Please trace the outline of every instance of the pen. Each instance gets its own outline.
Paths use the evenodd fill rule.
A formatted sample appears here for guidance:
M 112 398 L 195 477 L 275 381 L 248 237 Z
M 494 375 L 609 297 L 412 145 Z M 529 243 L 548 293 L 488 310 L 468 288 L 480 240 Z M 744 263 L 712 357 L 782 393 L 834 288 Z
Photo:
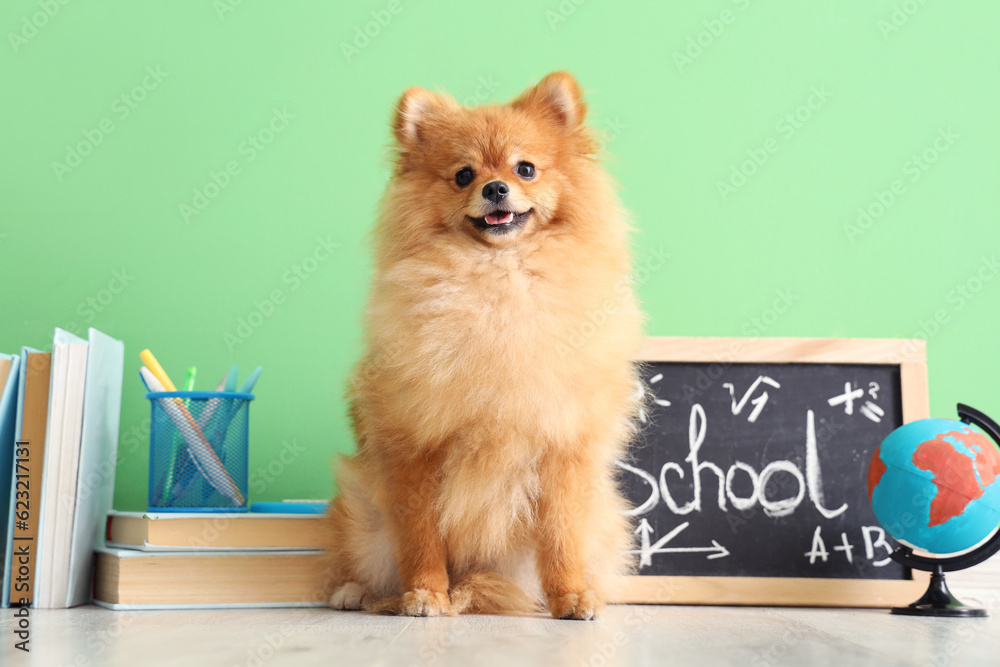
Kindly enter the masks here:
M 160 499 L 158 503 L 159 507 L 168 505 L 173 492 L 179 452 L 183 444 L 183 440 L 178 432 L 174 437 L 169 466 Z M 194 390 L 197 369 L 194 365 L 188 368 L 185 385 L 185 391 L 190 392 Z M 190 410 L 190 399 L 184 399 L 185 406 Z

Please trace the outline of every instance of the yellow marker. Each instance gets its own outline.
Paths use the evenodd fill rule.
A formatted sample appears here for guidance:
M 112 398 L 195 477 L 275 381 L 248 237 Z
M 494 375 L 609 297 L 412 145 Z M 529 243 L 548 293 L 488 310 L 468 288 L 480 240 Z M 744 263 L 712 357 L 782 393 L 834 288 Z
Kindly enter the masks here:
M 165 371 L 153 355 L 149 349 L 144 349 L 139 355 L 146 366 L 163 385 L 165 390 L 171 392 L 177 392 L 176 388 Z

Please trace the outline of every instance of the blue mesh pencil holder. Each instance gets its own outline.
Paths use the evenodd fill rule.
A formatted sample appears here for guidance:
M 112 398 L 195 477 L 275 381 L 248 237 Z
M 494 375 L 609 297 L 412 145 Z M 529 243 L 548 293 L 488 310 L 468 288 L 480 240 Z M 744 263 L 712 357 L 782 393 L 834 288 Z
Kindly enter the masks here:
M 148 510 L 158 512 L 247 512 L 249 406 L 254 396 L 248 393 L 192 391 L 188 392 L 147 392 L 146 397 L 151 401 L 150 454 Z

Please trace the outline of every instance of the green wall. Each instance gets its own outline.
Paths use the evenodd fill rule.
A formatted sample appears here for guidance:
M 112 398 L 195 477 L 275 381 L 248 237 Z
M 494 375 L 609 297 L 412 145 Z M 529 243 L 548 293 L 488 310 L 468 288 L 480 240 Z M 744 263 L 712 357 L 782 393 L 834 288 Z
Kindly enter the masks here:
M 1000 281 L 995 253 L 1000 242 L 999 5 L 994 2 L 722 0 L 694 3 L 580 1 L 453 3 L 400 0 L 365 2 L 175 2 L 9 0 L 0 7 L 2 92 L 0 138 L 0 351 L 48 345 L 53 327 L 95 326 L 126 341 L 127 364 L 116 507 L 145 507 L 148 409 L 136 372 L 139 350 L 149 346 L 176 379 L 193 363 L 206 389 L 233 363 L 265 369 L 251 413 L 252 469 L 254 499 L 325 497 L 331 493 L 330 456 L 352 447 L 340 393 L 359 349 L 360 321 L 371 265 L 367 235 L 385 179 L 389 110 L 402 89 L 415 84 L 448 91 L 461 101 L 507 100 L 552 69 L 574 71 L 589 94 L 592 124 L 606 134 L 607 163 L 637 224 L 637 262 L 650 334 L 706 336 L 928 337 L 932 411 L 948 417 L 958 399 L 998 415 Z

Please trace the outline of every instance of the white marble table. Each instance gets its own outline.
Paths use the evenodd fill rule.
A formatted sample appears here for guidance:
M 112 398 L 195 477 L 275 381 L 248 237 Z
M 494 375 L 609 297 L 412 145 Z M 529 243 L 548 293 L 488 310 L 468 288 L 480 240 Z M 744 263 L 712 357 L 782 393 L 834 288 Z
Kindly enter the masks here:
M 473 617 L 425 619 L 397 618 L 321 609 L 112 612 L 92 606 L 66 610 L 31 610 L 29 655 L 15 649 L 13 610 L 0 610 L 0 665 L 144 667 L 161 665 L 279 667 L 286 665 L 471 666 L 512 665 L 516 667 L 605 667 L 611 665 L 775 665 L 988 665 L 1000 662 L 1000 592 L 983 590 L 977 601 L 967 593 L 964 600 L 994 607 L 994 615 L 987 619 L 932 619 L 892 616 L 884 610 L 712 607 L 612 606 L 598 622 L 555 621 L 547 618 Z

